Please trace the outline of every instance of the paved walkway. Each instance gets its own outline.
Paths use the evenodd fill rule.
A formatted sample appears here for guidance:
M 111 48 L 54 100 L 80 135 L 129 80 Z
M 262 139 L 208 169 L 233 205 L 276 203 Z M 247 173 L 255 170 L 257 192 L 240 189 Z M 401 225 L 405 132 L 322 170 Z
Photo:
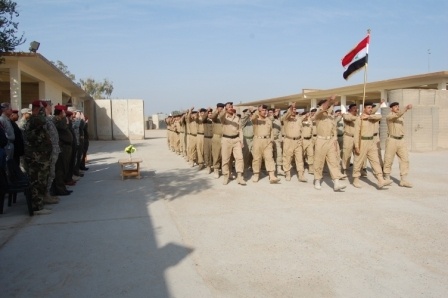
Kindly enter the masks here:
M 396 183 L 387 189 L 377 191 L 371 172 L 360 190 L 350 186 L 343 192 L 333 192 L 329 178 L 325 180 L 321 192 L 313 188 L 310 175 L 308 183 L 299 183 L 295 177 L 289 182 L 282 180 L 281 185 L 270 185 L 266 176 L 256 184 L 249 181 L 247 186 L 240 186 L 233 180 L 226 186 L 203 171 L 199 172 L 187 165 L 182 158 L 166 150 L 165 131 L 148 131 L 148 138 L 134 143 L 138 150 L 134 156 L 143 158 L 143 178 L 121 180 L 117 160 L 126 156 L 123 150 L 129 142 L 121 141 L 91 142 L 89 169 L 75 187 L 72 196 L 63 197 L 60 204 L 54 206 L 52 215 L 28 217 L 23 196 L 14 207 L 5 207 L 5 214 L 0 215 L 0 276 L 2 297 L 446 297 L 448 286 L 448 152 L 411 153 L 411 174 L 408 179 L 414 183 L 414 189 L 401 188 Z M 398 167 L 395 163 L 392 176 L 398 177 Z

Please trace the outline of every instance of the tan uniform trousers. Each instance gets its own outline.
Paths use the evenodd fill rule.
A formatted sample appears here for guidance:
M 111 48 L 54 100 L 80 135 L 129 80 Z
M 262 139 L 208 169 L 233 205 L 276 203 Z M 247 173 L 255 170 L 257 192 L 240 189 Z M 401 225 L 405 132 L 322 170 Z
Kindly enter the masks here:
M 274 140 L 273 146 L 273 150 L 275 162 L 277 166 L 282 166 L 283 164 L 283 159 L 282 140 L 281 142 L 278 138 L 277 140 Z
M 221 158 L 222 138 L 220 135 L 214 134 L 212 138 L 212 150 L 213 168 L 216 169 L 220 169 L 221 167 Z
M 302 139 L 303 157 L 303 158 L 307 163 L 309 165 L 313 165 L 314 163 L 314 141 L 311 137 L 311 139 Z
M 266 169 L 269 173 L 275 171 L 275 163 L 273 157 L 273 142 L 269 139 L 261 139 L 254 136 L 254 140 L 252 150 L 252 154 L 253 158 L 252 165 L 253 173 L 258 173 L 260 172 L 262 160 L 264 159 Z
M 367 159 L 370 163 L 372 168 L 375 175 L 382 174 L 383 173 L 378 155 L 378 150 L 377 145 L 375 139 L 371 140 L 361 140 L 360 154 L 358 155 L 355 154 L 354 159 L 353 176 L 354 178 L 362 176 L 360 172 L 364 165 Z
M 336 137 L 334 137 L 328 140 L 317 138 L 315 143 L 314 166 L 314 179 L 318 180 L 322 179 L 323 175 L 323 168 L 326 162 L 329 169 L 332 180 L 341 178 L 341 174 L 339 166 L 339 161 L 340 159 L 338 149 L 338 145 Z
M 243 173 L 243 168 L 244 164 L 243 159 L 242 148 L 241 143 L 239 138 L 233 138 L 235 139 L 223 137 L 221 139 L 222 168 L 222 174 L 225 175 L 230 174 L 229 165 L 232 154 L 235 160 L 236 173 Z
M 210 137 L 204 137 L 204 144 L 203 148 L 204 154 L 204 163 L 209 167 L 213 166 L 212 165 L 212 138 Z
M 190 135 L 188 135 L 188 158 L 190 162 L 194 162 L 197 161 L 197 157 L 196 140 L 196 136 Z
M 251 167 L 252 161 L 252 155 L 251 151 L 253 146 L 253 137 L 249 138 L 244 137 L 243 140 L 244 145 L 243 150 L 244 170 L 248 169 L 250 165 Z
M 198 134 L 196 138 L 196 143 L 197 159 L 199 165 L 200 163 L 200 165 L 204 164 L 204 135 Z
M 181 154 L 183 155 L 181 156 L 186 156 L 186 139 L 185 134 L 186 133 L 182 132 L 179 134 L 180 140 L 180 146 L 179 144 Z
M 378 156 L 381 168 L 383 169 L 384 163 L 383 165 L 383 160 L 382 156 L 381 151 L 380 139 L 378 135 L 377 135 L 373 137 L 376 144 L 376 145 L 378 152 Z M 367 158 L 364 163 L 363 168 L 366 169 L 367 167 Z M 377 173 L 374 171 L 372 172 L 376 175 Z
M 296 140 L 285 138 L 283 144 L 284 145 L 283 152 L 283 171 L 290 171 L 292 167 L 291 164 L 292 158 L 294 158 L 296 166 L 296 170 L 300 175 L 304 173 L 303 152 L 303 146 L 302 139 Z
M 398 140 L 391 137 L 388 137 L 386 141 L 386 145 L 384 159 L 384 174 L 388 174 L 390 175 L 393 162 L 395 155 L 397 155 L 399 159 L 399 163 L 400 175 L 404 176 L 408 175 L 409 169 L 409 159 L 407 147 L 406 143 L 404 139 Z
M 343 146 L 342 164 L 342 168 L 343 170 L 347 170 L 348 169 L 350 165 L 350 161 L 354 150 L 354 137 L 348 136 L 349 135 L 344 135 Z
M 180 133 L 173 132 L 173 139 L 172 137 L 174 151 L 177 153 L 181 152 L 180 151 Z

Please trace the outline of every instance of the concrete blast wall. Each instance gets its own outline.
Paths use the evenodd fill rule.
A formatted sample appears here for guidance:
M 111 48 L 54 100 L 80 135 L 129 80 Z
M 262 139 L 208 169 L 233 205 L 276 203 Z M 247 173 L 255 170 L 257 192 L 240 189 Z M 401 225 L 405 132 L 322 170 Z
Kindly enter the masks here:
M 113 140 L 136 139 L 144 139 L 144 104 L 143 100 L 107 100 L 103 99 L 101 100 L 95 100 L 96 107 L 97 127 L 98 140 Z
M 400 109 L 404 109 L 405 105 L 412 104 L 413 108 L 404 114 L 405 128 L 405 137 L 408 147 L 412 151 L 433 151 L 439 149 L 448 149 L 448 120 L 446 116 L 448 111 L 448 91 L 444 90 L 405 89 L 388 91 L 388 102 L 398 102 L 400 105 Z M 381 147 L 384 149 L 387 136 L 387 128 L 386 121 L 381 121 L 380 127 L 381 143 Z M 390 109 L 388 108 L 382 108 L 381 112 L 384 120 Z

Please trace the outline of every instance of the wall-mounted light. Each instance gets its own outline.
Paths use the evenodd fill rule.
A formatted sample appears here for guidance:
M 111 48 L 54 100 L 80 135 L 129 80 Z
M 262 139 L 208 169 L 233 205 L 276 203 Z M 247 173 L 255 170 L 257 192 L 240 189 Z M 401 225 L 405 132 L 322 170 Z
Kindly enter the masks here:
M 29 51 L 32 52 L 36 53 L 40 45 L 40 43 L 36 41 L 32 41 L 30 44 L 30 46 Z

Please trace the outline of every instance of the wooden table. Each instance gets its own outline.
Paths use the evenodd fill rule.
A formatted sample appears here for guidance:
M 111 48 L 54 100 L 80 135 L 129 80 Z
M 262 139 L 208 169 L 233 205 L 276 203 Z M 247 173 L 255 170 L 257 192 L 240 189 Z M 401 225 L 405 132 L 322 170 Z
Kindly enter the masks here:
M 120 164 L 121 168 L 121 176 L 123 181 L 125 177 L 136 177 L 141 180 L 140 169 L 140 163 L 144 161 L 143 160 L 138 158 L 130 158 L 132 159 L 126 158 L 128 159 L 121 159 L 117 162 Z

